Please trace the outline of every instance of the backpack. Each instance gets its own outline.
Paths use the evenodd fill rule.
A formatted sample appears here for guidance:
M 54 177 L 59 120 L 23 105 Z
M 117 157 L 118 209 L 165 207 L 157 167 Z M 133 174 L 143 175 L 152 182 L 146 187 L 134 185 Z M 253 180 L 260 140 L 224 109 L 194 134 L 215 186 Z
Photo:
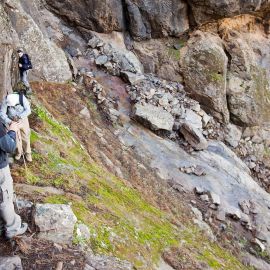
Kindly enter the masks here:
M 28 54 L 25 54 L 25 55 L 27 59 L 27 64 L 28 62 L 27 66 L 26 64 L 27 70 L 34 68 L 32 66 L 31 60 Z

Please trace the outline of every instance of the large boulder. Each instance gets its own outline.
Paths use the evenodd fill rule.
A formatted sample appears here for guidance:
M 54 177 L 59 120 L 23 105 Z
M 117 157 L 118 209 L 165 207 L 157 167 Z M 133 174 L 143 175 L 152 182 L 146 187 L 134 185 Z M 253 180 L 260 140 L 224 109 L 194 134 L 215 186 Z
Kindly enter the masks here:
M 66 243 L 68 244 L 72 242 L 75 223 L 77 222 L 77 219 L 69 205 L 42 204 L 37 204 L 35 210 L 34 217 L 34 221 L 39 231 L 38 237 L 44 239 L 56 242 L 57 243 Z
M 232 121 L 241 126 L 253 126 L 260 125 L 266 122 L 270 123 L 270 87 L 268 78 L 270 74 L 269 70 L 270 66 L 269 62 L 270 44 L 269 39 L 265 37 L 264 26 L 254 17 L 250 16 L 246 16 L 241 19 L 225 20 L 220 26 L 220 33 L 222 34 L 225 46 L 227 51 L 230 56 L 230 64 L 228 72 L 227 99 Z
M 200 102 L 204 109 L 223 122 L 228 122 L 229 118 L 229 114 L 227 106 L 226 95 L 226 81 L 228 60 L 223 48 L 222 41 L 217 35 L 206 32 L 197 31 L 189 41 L 186 47 L 181 50 L 181 63 L 184 80 L 187 90 L 191 93 L 192 97 Z
M 14 257 L 0 257 L 0 270 L 21 270 L 23 269 L 20 257 L 16 256 L 12 256 Z
M 174 123 L 174 119 L 172 115 L 168 112 L 163 109 L 163 108 L 159 107 L 149 104 L 141 105 L 143 104 L 136 104 L 134 107 L 134 117 L 139 121 L 145 125 L 150 127 L 153 130 L 158 131 L 156 130 L 161 130 L 172 131 L 172 130 Z
M 204 137 L 202 133 L 199 129 L 188 123 L 185 123 L 181 126 L 180 131 L 181 133 L 187 141 L 194 149 L 199 150 L 204 150 L 208 147 L 208 143 L 206 139 Z
M 270 10 L 270 4 L 268 0 L 225 0 L 227 1 L 221 0 L 208 0 L 204 1 L 198 0 L 188 0 L 192 10 L 195 21 L 199 24 L 209 21 L 215 20 L 223 18 L 235 16 L 236 15 L 249 13 L 256 14 L 262 14 Z
M 137 41 L 133 42 L 133 48 L 144 67 L 144 71 L 147 73 L 151 73 L 156 74 L 161 78 L 170 81 L 176 81 L 181 82 L 182 80 L 179 64 L 180 53 L 178 49 L 173 48 L 167 46 L 163 39 L 149 39 L 151 40 Z M 185 41 L 179 40 L 178 44 L 183 45 Z

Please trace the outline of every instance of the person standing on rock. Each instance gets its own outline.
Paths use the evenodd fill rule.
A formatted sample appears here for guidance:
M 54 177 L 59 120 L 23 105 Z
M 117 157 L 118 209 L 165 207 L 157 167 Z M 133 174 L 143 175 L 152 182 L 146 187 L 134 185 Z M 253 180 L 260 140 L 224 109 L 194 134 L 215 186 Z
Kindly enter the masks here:
M 15 213 L 13 201 L 13 180 L 11 176 L 10 169 L 8 163 L 8 158 L 7 153 L 13 153 L 16 148 L 16 135 L 18 128 L 18 123 L 13 122 L 9 125 L 8 132 L 6 132 L 6 129 L 3 123 L 0 123 L 0 236 L 4 231 L 6 239 L 10 239 L 14 237 L 25 233 L 28 227 L 27 223 L 22 223 L 20 216 Z
M 31 113 L 30 103 L 25 96 L 21 93 L 13 93 L 8 95 L 2 103 L 0 110 L 0 119 L 7 128 L 12 122 L 18 122 L 19 128 L 17 134 L 17 153 L 15 157 L 16 160 L 20 160 L 23 154 L 25 154 L 25 158 L 28 162 L 32 162 L 30 139 L 31 132 L 29 124 L 28 117 Z
M 19 65 L 20 78 L 22 82 L 23 82 L 26 87 L 26 93 L 23 94 L 27 95 L 25 94 L 31 94 L 32 91 L 31 90 L 30 85 L 28 80 L 28 76 L 29 70 L 33 69 L 32 68 L 32 64 L 30 58 L 28 54 L 23 52 L 23 48 L 22 50 L 21 48 L 17 50 L 19 57 L 19 61 L 18 65 Z

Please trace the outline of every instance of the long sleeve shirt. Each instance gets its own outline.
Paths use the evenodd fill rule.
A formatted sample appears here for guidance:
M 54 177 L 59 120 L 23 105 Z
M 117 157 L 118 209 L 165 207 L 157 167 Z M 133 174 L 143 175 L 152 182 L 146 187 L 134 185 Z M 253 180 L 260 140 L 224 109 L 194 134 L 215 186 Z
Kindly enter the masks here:
M 8 160 L 7 153 L 14 153 L 16 149 L 16 132 L 12 131 L 5 132 L 7 131 L 2 123 L 0 123 L 0 170 L 8 165 Z M 3 180 L 4 179 L 0 179 L 0 185 Z
M 19 66 L 20 72 L 22 72 L 29 69 L 28 67 L 30 63 L 29 62 L 28 58 L 26 54 L 23 54 L 22 57 L 19 58 L 19 64 L 23 65 L 20 67 Z

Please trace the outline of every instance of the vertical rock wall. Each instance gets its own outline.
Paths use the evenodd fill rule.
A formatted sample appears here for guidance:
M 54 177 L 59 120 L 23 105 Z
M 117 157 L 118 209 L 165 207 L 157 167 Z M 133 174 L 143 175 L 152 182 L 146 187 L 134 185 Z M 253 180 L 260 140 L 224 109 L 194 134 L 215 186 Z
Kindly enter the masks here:
M 49 39 L 44 31 L 38 23 L 29 14 L 30 9 L 38 16 L 39 12 L 37 3 L 40 1 L 30 0 L 23 1 L 15 0 L 6 0 L 0 3 L 0 30 L 1 34 L 0 39 L 0 75 L 1 79 L 0 86 L 0 96 L 3 96 L 12 89 L 12 85 L 18 80 L 18 74 L 16 52 L 17 48 L 21 47 L 25 49 L 31 58 L 34 68 L 31 72 L 32 78 L 58 82 L 64 82 L 68 80 L 72 77 L 66 57 L 62 49 L 58 47 L 51 41 Z M 41 20 L 39 24 L 43 24 Z

